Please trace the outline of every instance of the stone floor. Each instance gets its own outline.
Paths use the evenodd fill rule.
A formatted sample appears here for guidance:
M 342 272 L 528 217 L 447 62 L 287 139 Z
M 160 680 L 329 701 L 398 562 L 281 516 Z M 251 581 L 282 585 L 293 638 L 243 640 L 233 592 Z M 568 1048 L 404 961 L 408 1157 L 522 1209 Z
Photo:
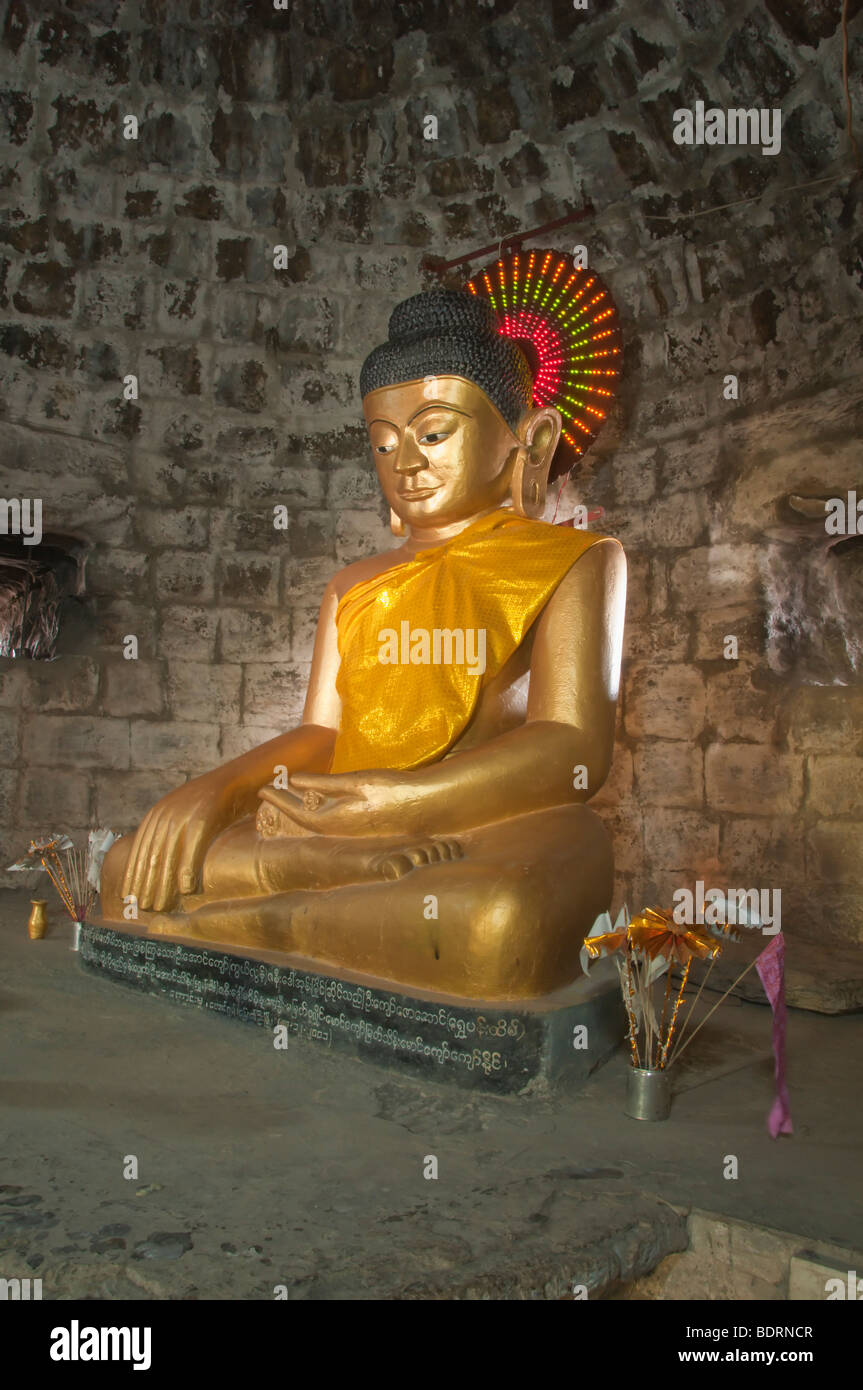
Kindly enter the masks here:
M 772 1142 L 764 1126 L 773 1091 L 769 1009 L 756 1003 L 727 1000 L 691 1047 L 668 1122 L 646 1125 L 622 1114 L 627 1059 L 621 1052 L 579 1091 L 544 1099 L 496 1098 L 413 1081 L 292 1039 L 288 1051 L 275 1051 L 269 1033 L 128 991 L 82 972 L 71 946 L 72 924 L 55 909 L 48 938 L 31 943 L 26 935 L 27 893 L 0 892 L 0 1027 L 3 1033 L 4 1142 L 0 1171 L 0 1278 L 42 1277 L 44 1298 L 271 1299 L 282 1285 L 290 1299 L 415 1298 L 566 1298 L 576 1282 L 593 1297 L 618 1296 L 687 1245 L 686 1213 L 695 1209 L 791 1233 L 804 1245 L 822 1242 L 863 1249 L 863 1200 L 859 1180 L 863 1109 L 859 1104 L 863 1014 L 828 1017 L 795 1009 L 789 1016 L 790 1077 L 795 1135 Z M 683 1297 L 680 1279 L 655 1285 L 654 1297 Z M 738 1179 L 723 1177 L 728 1154 L 738 1157 Z M 437 1159 L 438 1178 L 423 1177 L 431 1155 Z M 137 1179 L 123 1177 L 131 1155 L 137 1159 Z M 701 1269 L 698 1298 L 712 1296 Z

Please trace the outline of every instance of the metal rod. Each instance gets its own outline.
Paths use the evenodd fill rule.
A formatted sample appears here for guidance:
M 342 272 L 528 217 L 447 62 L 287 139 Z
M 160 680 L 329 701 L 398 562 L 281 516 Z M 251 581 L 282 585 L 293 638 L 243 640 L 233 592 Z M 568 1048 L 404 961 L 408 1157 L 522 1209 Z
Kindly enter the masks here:
M 501 255 L 504 244 L 512 243 L 518 247 L 527 239 L 585 219 L 595 214 L 594 206 L 588 203 L 583 209 L 532 229 L 512 234 L 466 255 L 447 261 L 442 261 L 437 257 L 425 256 L 421 262 L 421 269 L 432 271 L 440 275 L 447 270 L 466 263 L 497 250 Z

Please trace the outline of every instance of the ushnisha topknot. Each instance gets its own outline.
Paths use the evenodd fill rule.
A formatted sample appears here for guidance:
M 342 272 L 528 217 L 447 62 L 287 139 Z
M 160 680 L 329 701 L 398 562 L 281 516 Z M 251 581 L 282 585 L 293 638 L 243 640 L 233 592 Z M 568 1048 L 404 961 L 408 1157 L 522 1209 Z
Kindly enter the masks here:
M 483 390 L 512 430 L 532 403 L 533 381 L 526 357 L 514 341 L 501 335 L 491 302 L 466 292 L 438 288 L 415 295 L 397 305 L 389 318 L 387 342 L 375 348 L 366 359 L 360 373 L 360 390 L 363 397 L 374 390 L 429 376 L 455 375 L 472 381 Z

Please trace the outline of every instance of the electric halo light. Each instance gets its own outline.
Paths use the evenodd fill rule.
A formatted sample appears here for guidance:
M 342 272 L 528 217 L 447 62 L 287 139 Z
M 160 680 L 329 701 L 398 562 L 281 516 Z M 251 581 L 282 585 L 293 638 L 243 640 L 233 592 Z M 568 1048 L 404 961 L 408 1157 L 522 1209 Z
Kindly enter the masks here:
M 608 403 L 616 394 L 622 363 L 622 340 L 616 306 L 606 285 L 593 270 L 573 268 L 572 258 L 556 250 L 510 251 L 479 271 L 466 284 L 467 291 L 489 299 L 497 315 L 500 334 L 531 343 L 538 363 L 533 390 L 533 405 L 555 407 L 563 418 L 563 433 L 552 468 L 552 478 L 569 471 L 598 435 L 607 416 Z

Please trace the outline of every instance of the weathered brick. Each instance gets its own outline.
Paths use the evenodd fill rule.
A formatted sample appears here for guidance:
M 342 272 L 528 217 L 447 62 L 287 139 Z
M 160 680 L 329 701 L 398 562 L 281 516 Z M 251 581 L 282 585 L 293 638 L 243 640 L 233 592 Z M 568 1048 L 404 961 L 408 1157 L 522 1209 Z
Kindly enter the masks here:
M 147 187 L 133 188 L 127 187 L 124 196 L 124 208 L 126 217 L 131 220 L 142 219 L 148 220 L 159 215 L 162 210 L 162 203 L 159 188 L 151 186 Z M 179 214 L 179 208 L 175 207 L 175 211 Z
M 811 686 L 794 691 L 788 700 L 787 711 L 789 745 L 792 750 L 836 753 L 838 749 L 850 756 L 863 754 L 863 690 L 852 687 L 835 687 Z
M 316 558 L 322 555 L 335 556 L 335 540 L 336 520 L 329 511 L 307 508 L 289 516 L 288 536 L 291 555 L 295 557 L 307 556 Z M 342 565 L 347 562 L 341 558 Z
M 207 417 L 184 411 L 171 418 L 164 431 L 163 437 L 165 448 L 187 469 L 201 451 L 205 452 L 210 439 L 211 421 Z M 212 492 L 208 491 L 207 495 L 211 496 Z M 213 466 L 213 460 L 209 466 Z
M 228 661 L 253 661 L 269 655 L 275 660 L 283 659 L 290 650 L 291 614 L 280 611 L 274 612 L 230 608 L 223 610 L 221 621 L 221 649 L 223 658 Z
M 271 424 L 255 425 L 232 425 L 221 428 L 216 439 L 216 450 L 219 455 L 230 458 L 244 475 L 247 467 L 259 467 L 265 470 L 275 466 L 276 457 L 280 447 L 280 431 Z
M 208 509 L 200 506 L 188 507 L 175 511 L 164 507 L 138 505 L 135 516 L 135 530 L 146 549 L 201 550 L 207 546 L 209 515 Z
M 180 280 L 167 280 L 160 286 L 157 304 L 157 325 L 160 332 L 186 333 L 190 337 L 199 338 L 205 327 L 204 296 L 200 279 L 194 277 Z M 198 390 L 185 389 L 184 394 L 200 394 L 199 371 L 196 377 Z
M 277 604 L 279 596 L 279 575 L 280 561 L 278 556 L 270 556 L 236 554 L 221 557 L 219 567 L 219 599 L 224 603 L 269 607 Z
M 83 323 L 107 329 L 122 329 L 141 330 L 150 325 L 153 283 L 146 277 L 128 273 L 123 274 L 112 271 L 111 275 L 94 271 L 84 276 L 81 314 Z
M 73 268 L 62 266 L 57 260 L 42 263 L 32 262 L 25 266 L 17 290 L 12 297 L 14 307 L 24 314 L 53 318 L 67 318 L 72 315 L 75 301 L 75 272 Z
M 705 753 L 705 772 L 708 805 L 717 810 L 768 816 L 787 813 L 800 808 L 803 792 L 803 761 L 801 757 L 780 753 L 775 748 L 743 743 L 710 744 Z
M 276 504 L 287 506 L 289 515 L 289 529 L 291 516 L 297 509 L 318 507 L 323 503 L 326 474 L 316 467 L 247 465 L 240 470 L 234 467 L 234 494 L 244 506 L 264 502 L 269 506 L 268 527 L 273 530 L 274 513 L 273 509 Z
M 327 475 L 327 497 L 329 504 L 340 508 L 366 504 L 378 511 L 380 503 L 380 489 L 376 474 L 371 467 L 359 469 L 355 465 L 351 467 L 334 468 Z
M 166 110 L 155 113 L 148 104 L 147 114 L 140 122 L 138 142 L 138 156 L 143 167 L 156 165 L 174 173 L 190 173 L 200 167 L 201 148 L 196 131 L 197 120 L 187 120 L 183 114 Z
M 721 861 L 730 885 L 737 886 L 759 886 L 800 884 L 804 877 L 803 832 L 798 819 L 790 815 L 774 815 L 769 817 L 737 816 L 724 816 L 720 835 Z
M 164 709 L 162 686 L 163 666 L 159 661 L 137 659 L 131 660 L 122 659 L 107 662 L 105 666 L 102 704 L 106 713 L 112 716 L 161 715 Z
M 18 762 L 20 716 L 17 710 L 5 710 L 0 713 L 0 765 L 12 765 Z
M 64 831 L 67 825 L 85 825 L 90 817 L 90 786 L 87 772 L 71 772 L 55 769 L 48 770 L 25 770 L 20 807 L 22 826 L 26 833 L 34 835 L 45 829 L 49 820 L 53 828 Z
M 338 513 L 336 525 L 336 552 L 339 563 L 344 566 L 358 559 L 378 553 L 389 548 L 387 536 L 390 528 L 385 527 L 377 510 L 366 510 L 344 509 Z
M 24 254 L 40 254 L 46 252 L 48 245 L 48 224 L 46 216 L 36 219 L 29 219 L 19 210 L 15 210 L 10 217 L 0 222 L 0 244 L 7 245 Z
M 224 210 L 223 194 L 213 184 L 192 186 L 184 191 L 182 202 L 175 203 L 174 209 L 176 216 L 189 216 L 204 221 L 218 221 Z
M 26 764 L 62 770 L 69 767 L 85 767 L 125 769 L 130 765 L 129 720 L 71 715 L 46 715 L 31 715 L 26 722 L 23 734 L 23 757 Z
M 253 359 L 219 365 L 215 387 L 215 399 L 222 405 L 252 414 L 262 412 L 267 407 L 267 390 L 269 378 L 265 365 Z
M 115 209 L 114 192 L 114 180 L 105 169 L 94 166 L 75 165 L 75 154 L 67 153 L 47 162 L 40 169 L 41 184 L 43 197 L 42 205 L 49 207 L 57 205 L 65 212 L 72 211 L 109 219 L 113 218 Z
M 0 326 L 0 351 L 36 369 L 58 370 L 70 365 L 72 358 L 71 344 L 62 338 L 50 327 L 46 326 L 33 333 L 20 323 Z
M 215 610 L 197 606 L 172 605 L 162 608 L 159 639 L 157 650 L 160 657 L 175 658 L 180 657 L 195 660 L 210 660 L 214 657 L 216 639 L 219 623 L 219 615 Z
M 0 821 L 13 819 L 13 815 L 17 819 L 19 807 L 21 803 L 17 794 L 20 780 L 22 775 L 16 768 L 0 768 Z
M 691 548 L 707 538 L 707 501 L 700 492 L 677 492 L 666 498 L 656 498 L 640 504 L 627 503 L 620 512 L 612 511 L 609 517 L 610 529 L 627 546 L 675 548 Z
M 293 133 L 292 122 L 286 121 L 282 115 L 265 112 L 256 118 L 245 106 L 235 105 L 229 113 L 217 108 L 212 123 L 210 147 L 220 173 L 228 177 L 282 179 L 285 172 L 285 160 L 290 151 Z
M 807 836 L 807 873 L 812 878 L 854 886 L 863 885 L 863 821 L 846 821 L 836 820 L 821 823 L 810 830 Z
M 0 657 L 0 708 L 19 710 L 27 706 L 29 698 L 29 687 L 30 679 L 35 662 L 19 658 Z
M 33 101 L 26 92 L 6 89 L 0 92 L 0 116 L 4 138 L 11 144 L 17 146 L 25 145 L 31 133 L 31 123 L 35 109 Z
M 650 736 L 673 739 L 695 739 L 703 730 L 706 710 L 706 691 L 704 679 L 700 672 L 688 666 L 679 664 L 659 668 L 640 664 L 627 673 L 624 711 L 627 734 L 636 737 Z
M 186 35 L 182 27 L 169 21 L 154 28 L 146 28 L 136 37 L 140 60 L 140 80 L 146 87 L 154 87 L 185 95 L 207 90 L 213 83 L 215 65 L 211 44 L 183 42 Z
M 286 350 L 300 352 L 329 352 L 333 349 L 336 333 L 336 308 L 332 301 L 322 297 L 298 297 L 291 298 L 279 318 L 276 330 L 279 344 Z
M 308 411 L 310 407 L 319 407 L 321 411 L 355 408 L 358 390 L 354 375 L 348 372 L 319 369 L 311 370 L 291 364 L 282 368 L 281 398 L 284 408 L 289 411 Z
M 115 225 L 106 227 L 103 223 L 83 222 L 67 218 L 55 221 L 52 237 L 64 248 L 66 257 L 78 270 L 102 261 L 117 263 L 124 257 L 123 234 L 121 228 Z
M 133 600 L 142 598 L 148 590 L 149 556 L 142 552 L 98 546 L 87 556 L 86 583 L 87 592 L 94 595 L 108 595 L 116 593 Z
M 702 807 L 704 797 L 703 755 L 700 748 L 689 743 L 664 741 L 642 743 L 635 753 L 635 773 L 640 803 L 650 807 L 659 806 Z
M 322 188 L 333 185 L 342 186 L 362 183 L 365 173 L 365 163 L 368 141 L 368 122 L 358 121 L 347 128 L 343 122 L 323 122 L 319 120 L 300 129 L 297 165 L 304 177 L 307 187 Z
M 95 812 L 97 823 L 112 829 L 118 834 L 130 833 L 136 829 L 147 812 L 164 796 L 175 789 L 182 779 L 174 770 L 145 770 L 121 773 L 115 772 L 100 772 L 95 775 Z
M 212 509 L 210 513 L 211 525 L 211 546 L 217 552 L 247 551 L 266 554 L 271 548 L 274 554 L 281 555 L 286 547 L 292 548 L 292 508 L 288 508 L 288 525 L 286 529 L 278 528 L 274 524 L 277 518 L 273 504 L 267 503 L 257 507 L 246 509 Z M 279 505 L 288 505 L 287 499 L 280 499 Z
M 242 756 L 249 751 L 285 733 L 284 727 L 274 725 L 266 726 L 251 724 L 229 724 L 222 727 L 222 761 L 226 762 Z
M 698 661 L 728 660 L 729 673 L 734 670 L 737 662 L 749 663 L 762 657 L 765 649 L 765 623 L 761 605 L 749 604 L 696 613 L 694 626 L 695 634 L 694 659 Z M 737 639 L 738 658 L 725 658 L 726 640 L 729 636 Z
M 673 564 L 671 575 L 671 589 L 676 602 L 683 608 L 707 609 L 738 604 L 745 600 L 758 598 L 760 591 L 759 557 L 761 553 L 760 548 L 754 545 L 718 544 L 691 549 Z
M 263 723 L 283 729 L 288 728 L 301 717 L 306 690 L 303 670 L 297 664 L 277 663 L 270 664 L 251 661 L 246 665 L 243 707 L 243 719 L 250 724 Z
M 863 757 L 851 757 L 844 755 L 813 756 L 808 759 L 808 788 L 807 805 L 817 813 L 824 817 L 848 816 L 863 820 Z
M 774 741 L 777 721 L 777 691 L 771 688 L 759 688 L 753 684 L 753 670 L 729 660 L 727 673 L 721 671 L 707 681 L 707 724 L 721 740 L 748 741 L 767 745 Z
M 209 723 L 196 723 L 174 720 L 169 722 L 133 720 L 131 724 L 131 745 L 133 766 L 143 768 L 181 770 L 198 775 L 217 765 L 220 760 L 213 733 L 213 726 Z
M 613 471 L 616 501 L 619 508 L 645 505 L 655 496 L 659 471 L 657 448 L 636 449 L 625 445 L 614 457 Z
M 647 863 L 660 869 L 677 871 L 686 876 L 678 886 L 687 886 L 689 879 L 696 879 L 711 871 L 718 857 L 719 837 L 719 824 L 702 813 L 655 807 L 644 815 L 645 850 Z
M 197 344 L 182 345 L 173 343 L 146 350 L 146 357 L 152 360 L 146 364 L 142 385 L 145 392 L 181 396 L 197 396 L 201 394 L 202 386 L 201 378 L 202 366 Z
M 292 639 L 291 655 L 295 663 L 311 661 L 320 611 L 320 604 L 316 603 L 312 606 L 305 606 L 297 602 L 293 610 Z
M 219 664 L 191 661 L 172 661 L 168 666 L 167 687 L 169 705 L 172 717 L 181 720 L 201 721 L 213 724 L 240 718 L 240 697 L 243 669 L 239 664 Z
M 627 603 L 627 621 L 624 631 L 623 657 L 625 662 L 643 663 L 647 661 L 672 662 L 681 662 L 685 660 L 689 647 L 689 621 L 687 615 L 676 615 L 664 618 L 658 617 L 640 621 L 630 621 Z
M 86 145 L 92 151 L 103 151 L 107 145 L 115 139 L 118 131 L 119 109 L 116 103 L 103 108 L 93 99 L 79 100 L 75 97 L 60 94 L 51 104 L 56 113 L 53 125 L 49 127 L 47 133 L 55 153 L 62 148 L 75 151 Z
M 196 601 L 205 603 L 213 599 L 215 591 L 215 577 L 216 557 L 210 553 L 198 551 L 176 551 L 172 550 L 160 553 L 155 560 L 155 589 L 158 599 L 163 602 Z
M 121 598 L 102 598 L 94 601 L 95 624 L 92 636 L 93 645 L 100 650 L 121 655 L 125 649 L 127 636 L 137 637 L 139 659 L 154 655 L 157 626 L 157 615 L 150 604 L 135 604 Z
M 30 678 L 28 683 L 27 702 L 29 708 L 46 712 L 58 711 L 80 712 L 90 709 L 95 702 L 99 678 L 99 670 L 96 662 L 89 657 L 68 654 L 50 662 L 35 661 L 31 663 Z
M 318 610 L 324 592 L 334 572 L 333 561 L 325 555 L 297 560 L 289 556 L 283 559 L 283 591 L 292 603 L 312 605 Z

